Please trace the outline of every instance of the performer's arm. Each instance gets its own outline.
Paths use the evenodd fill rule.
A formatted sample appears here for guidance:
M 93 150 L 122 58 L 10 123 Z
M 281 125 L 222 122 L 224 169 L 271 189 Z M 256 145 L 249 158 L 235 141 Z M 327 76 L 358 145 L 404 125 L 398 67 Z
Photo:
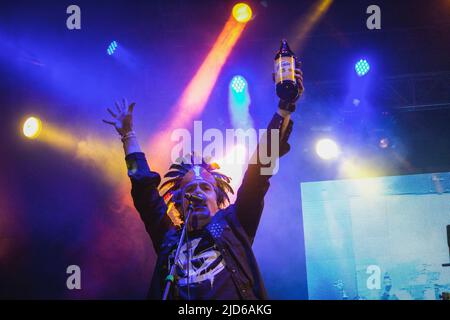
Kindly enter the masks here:
M 283 101 L 280 102 L 278 111 L 274 115 L 267 129 L 267 134 L 260 142 L 249 164 L 240 187 L 238 191 L 235 205 L 236 209 L 237 218 L 249 237 L 250 241 L 253 242 L 260 220 L 264 205 L 264 197 L 267 192 L 270 185 L 269 179 L 274 171 L 269 168 L 274 164 L 263 164 L 259 156 L 259 151 L 262 147 L 267 155 L 274 155 L 272 149 L 277 146 L 272 146 L 272 129 L 279 130 L 279 157 L 284 155 L 291 149 L 288 140 L 294 123 L 290 119 L 291 111 L 285 110 Z M 303 80 L 301 70 L 296 70 L 300 93 L 303 92 Z M 278 161 L 278 158 L 275 159 L 271 157 L 273 161 Z
M 135 207 L 139 213 L 147 231 L 151 238 L 156 252 L 158 252 L 165 234 L 173 225 L 167 213 L 167 208 L 166 204 L 160 195 L 158 189 L 161 179 L 159 174 L 150 170 L 144 153 L 140 152 L 134 152 L 126 155 L 126 160 L 128 171 L 132 186 L 131 193 Z
M 132 185 L 131 192 L 134 204 L 142 219 L 151 238 L 156 251 L 158 251 L 164 235 L 173 225 L 166 213 L 167 207 L 157 189 L 161 179 L 159 174 L 150 170 L 144 153 L 142 152 L 135 133 L 133 130 L 132 114 L 135 103 L 128 105 L 125 98 L 121 104 L 116 103 L 117 110 L 117 114 L 109 109 L 108 110 L 113 117 L 115 121 L 103 121 L 114 126 L 122 138 L 123 145 L 128 172 Z

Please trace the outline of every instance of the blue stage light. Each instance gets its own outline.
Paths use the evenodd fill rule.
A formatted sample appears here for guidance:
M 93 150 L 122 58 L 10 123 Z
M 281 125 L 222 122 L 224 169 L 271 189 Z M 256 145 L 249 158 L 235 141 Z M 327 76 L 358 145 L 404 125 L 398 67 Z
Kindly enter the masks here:
M 109 46 L 107 50 L 108 55 L 112 55 L 115 51 L 117 49 L 118 45 L 116 41 L 112 41 Z
M 239 75 L 235 75 L 231 80 L 229 84 L 229 93 L 228 97 L 229 105 L 229 110 L 232 124 L 234 128 L 248 129 L 253 127 L 253 122 L 251 117 L 249 113 L 249 108 L 251 101 L 250 93 L 248 84 L 246 79 Z
M 242 93 L 246 87 L 247 86 L 247 82 L 245 78 L 241 76 L 237 75 L 238 76 L 234 76 L 231 81 L 231 87 L 235 93 Z
M 362 77 L 368 73 L 370 69 L 370 66 L 366 59 L 360 59 L 355 65 L 355 70 L 358 76 Z

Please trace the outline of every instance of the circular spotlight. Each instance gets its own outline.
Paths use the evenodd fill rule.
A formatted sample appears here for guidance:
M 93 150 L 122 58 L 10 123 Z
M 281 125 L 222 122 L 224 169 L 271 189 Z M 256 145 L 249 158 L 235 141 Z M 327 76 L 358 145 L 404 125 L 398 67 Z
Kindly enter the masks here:
M 39 118 L 34 117 L 30 117 L 24 122 L 23 129 L 23 133 L 27 138 L 32 139 L 33 139 L 38 137 L 40 133 L 42 128 L 42 124 Z
M 370 69 L 370 66 L 366 59 L 360 59 L 355 65 L 355 70 L 358 76 L 362 77 L 368 73 Z
M 233 77 L 230 84 L 232 89 L 237 93 L 242 93 L 247 85 L 247 82 L 245 78 L 239 75 Z
M 352 101 L 353 105 L 356 107 L 358 107 L 360 105 L 361 101 L 360 99 L 354 98 Z
M 244 3 L 239 3 L 234 6 L 232 10 L 232 14 L 236 21 L 243 23 L 245 23 L 249 21 L 252 17 L 252 11 L 249 5 L 248 5 Z
M 338 145 L 333 140 L 329 139 L 320 139 L 316 144 L 316 152 L 321 159 L 328 160 L 334 159 L 338 157 L 340 152 L 339 149 Z

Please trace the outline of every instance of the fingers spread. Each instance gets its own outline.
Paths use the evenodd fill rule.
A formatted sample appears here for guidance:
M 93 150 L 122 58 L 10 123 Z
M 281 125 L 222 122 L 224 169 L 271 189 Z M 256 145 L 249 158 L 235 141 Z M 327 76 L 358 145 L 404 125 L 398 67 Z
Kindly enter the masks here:
M 115 122 L 106 120 L 103 119 L 102 121 L 108 124 L 115 125 Z
M 115 105 L 119 113 L 122 113 L 123 111 L 122 107 L 120 105 L 117 101 L 115 101 Z
M 299 69 L 295 69 L 295 77 L 298 83 L 299 82 L 303 87 L 303 72 Z

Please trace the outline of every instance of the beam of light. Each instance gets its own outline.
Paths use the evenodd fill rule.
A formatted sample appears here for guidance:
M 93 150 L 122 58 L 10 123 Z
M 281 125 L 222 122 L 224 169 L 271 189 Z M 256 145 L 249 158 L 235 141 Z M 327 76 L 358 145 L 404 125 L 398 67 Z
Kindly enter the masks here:
M 151 245 L 141 220 L 133 205 L 130 193 L 130 183 L 126 173 L 126 166 L 120 140 L 115 137 L 111 140 L 103 139 L 93 135 L 82 136 L 74 132 L 81 132 L 68 129 L 46 122 L 41 133 L 33 142 L 53 149 L 60 152 L 67 158 L 72 158 L 78 161 L 80 165 L 88 168 L 96 178 L 101 179 L 112 188 L 112 195 L 107 205 L 89 209 L 94 213 L 89 230 L 95 230 L 93 237 L 91 250 L 86 250 L 81 256 L 81 262 L 92 266 L 91 270 L 85 274 L 88 284 L 84 288 L 82 296 L 76 290 L 66 293 L 66 298 L 89 298 L 108 297 L 108 289 L 113 281 L 118 278 L 125 277 L 129 283 L 137 283 L 148 277 L 148 271 L 153 267 L 155 259 Z M 16 224 L 23 231 L 23 224 L 19 219 L 19 215 L 2 201 L 2 194 L 1 182 L 6 180 L 0 179 L 0 212 L 8 212 L 12 219 L 0 218 L 0 235 L 8 235 Z M 12 241 L 0 241 L 0 260 L 8 262 L 20 252 L 22 244 L 26 239 L 21 239 L 16 236 Z M 121 265 L 114 262 L 124 258 L 132 264 Z M 76 170 L 80 168 L 67 169 Z
M 90 166 L 99 171 L 100 175 L 113 185 L 117 186 L 117 184 L 127 179 L 123 161 L 119 160 L 124 158 L 120 143 L 116 141 L 110 141 L 91 136 L 85 137 L 80 137 L 65 129 L 56 126 L 50 123 L 46 123 L 39 136 L 34 141 L 43 143 L 59 151 L 70 155 L 88 166 Z
M 170 126 L 174 128 L 180 128 L 188 124 L 196 116 L 200 114 L 204 107 L 218 78 L 220 72 L 223 66 L 245 27 L 245 24 L 237 23 L 233 19 L 229 19 L 206 58 L 184 91 L 177 104 L 176 117 L 171 121 Z
M 249 108 L 251 101 L 249 92 L 248 88 L 248 84 L 245 78 L 239 75 L 232 78 L 230 82 L 228 96 L 228 103 L 231 122 L 234 128 L 239 128 L 246 129 L 253 128 L 253 122 L 251 117 L 249 113 Z
M 148 272 L 152 270 L 156 258 L 150 241 L 140 218 L 134 209 L 117 209 L 114 203 L 116 199 L 110 199 L 113 201 L 107 207 L 99 208 L 90 222 L 90 230 L 96 231 L 89 235 L 89 250 L 84 250 L 80 255 L 80 265 L 90 265 L 85 274 L 86 284 L 83 290 L 67 290 L 65 298 L 72 299 L 88 299 L 111 298 L 111 283 L 116 283 L 118 278 L 126 279 L 125 283 L 142 283 L 148 276 Z M 123 292 L 130 290 L 125 284 L 119 297 L 125 296 Z M 127 264 L 116 262 L 126 260 Z M 78 293 L 83 291 L 82 296 Z M 128 194 L 130 188 L 128 184 Z
M 309 10 L 306 15 L 306 19 L 302 19 L 297 25 L 295 29 L 295 37 L 293 41 L 291 41 L 291 48 L 294 50 L 298 50 L 304 43 L 306 38 L 310 33 L 314 27 L 320 20 L 325 14 L 328 10 L 333 2 L 333 0 L 318 0 Z
M 140 59 L 136 55 L 134 51 L 128 48 L 121 43 L 120 42 L 120 47 L 116 41 L 112 41 L 107 50 L 108 56 L 112 59 L 117 63 L 122 65 L 132 70 L 137 70 L 141 64 Z
M 238 3 L 233 7 L 232 11 L 232 15 L 235 19 L 237 21 L 241 23 L 245 23 L 252 19 L 252 11 L 250 6 L 245 3 Z
M 36 117 L 31 117 L 27 118 L 23 125 L 23 132 L 24 136 L 30 139 L 34 139 L 38 137 L 42 130 L 42 123 L 40 119 Z
M 386 149 L 390 147 L 391 146 L 391 142 L 389 138 L 385 137 L 382 137 L 379 141 L 379 143 L 378 144 L 381 149 Z
M 316 150 L 317 155 L 321 158 L 325 160 L 330 160 L 335 159 L 339 156 L 340 152 L 339 148 L 336 142 L 330 139 L 320 139 L 316 144 L 315 150 Z
M 21 265 L 17 258 L 18 254 L 23 252 L 24 246 L 29 240 L 27 234 L 27 222 L 24 216 L 24 211 L 21 205 L 23 198 L 14 183 L 14 180 L 7 176 L 5 172 L 0 172 L 0 261 L 2 261 L 3 265 L 13 269 L 15 264 Z
M 348 158 L 342 160 L 338 169 L 340 178 L 349 179 L 362 179 L 367 178 L 384 175 L 382 169 L 369 165 L 367 161 L 363 161 L 362 159 L 352 158 Z
M 374 197 L 379 196 L 382 194 L 384 187 L 380 179 L 374 178 L 366 178 L 364 179 L 355 179 L 353 182 L 353 187 L 352 189 L 359 193 L 362 197 Z
M 170 138 L 173 130 L 180 128 L 186 128 L 191 127 L 193 119 L 199 116 L 203 110 L 208 100 L 222 68 L 236 43 L 240 37 L 246 25 L 245 23 L 240 23 L 230 16 L 224 27 L 207 56 L 181 95 L 171 113 L 173 116 L 169 119 L 165 130 L 153 136 L 147 148 L 154 155 L 152 165 L 157 169 L 167 169 L 168 163 L 170 156 L 170 146 L 173 145 Z
M 108 55 L 113 55 L 116 50 L 118 46 L 116 41 L 112 41 L 108 47 L 107 51 Z
M 230 83 L 230 86 L 234 93 L 239 94 L 239 93 L 243 93 L 246 88 L 247 88 L 248 84 L 245 78 L 241 76 L 238 75 L 233 77 Z

